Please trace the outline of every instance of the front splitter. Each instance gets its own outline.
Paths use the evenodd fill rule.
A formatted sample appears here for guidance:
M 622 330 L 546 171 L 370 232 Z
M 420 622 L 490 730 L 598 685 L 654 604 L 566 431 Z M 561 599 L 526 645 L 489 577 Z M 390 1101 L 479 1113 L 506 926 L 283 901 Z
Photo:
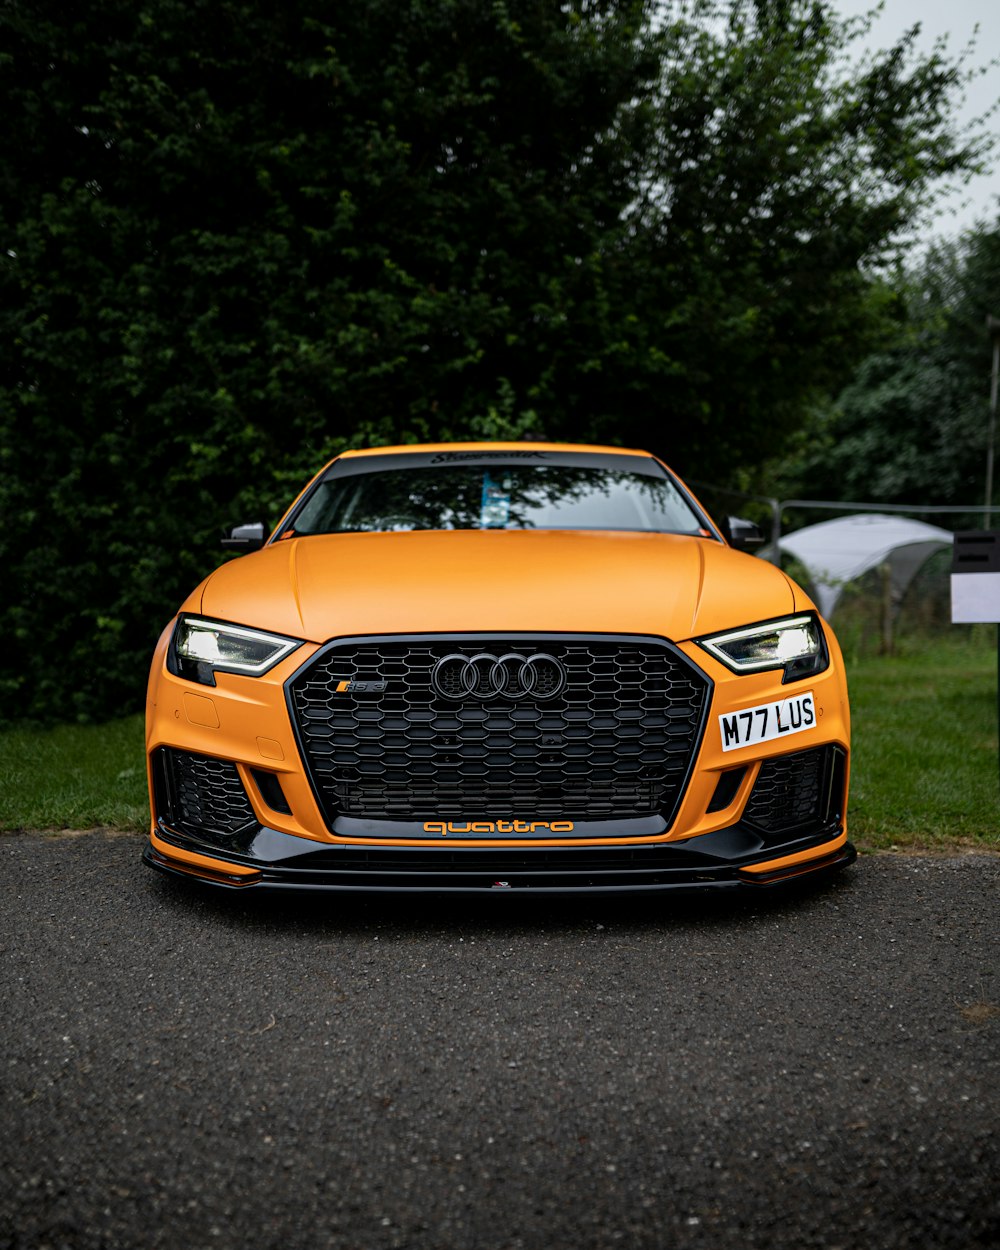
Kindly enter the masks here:
M 534 894 L 621 893 L 717 889 L 767 890 L 846 867 L 856 859 L 856 852 L 839 825 L 777 846 L 763 844 L 759 836 L 739 825 L 674 843 L 580 847 L 418 847 L 394 845 L 319 845 L 263 827 L 238 850 L 222 849 L 179 833 L 161 824 L 142 854 L 147 865 L 161 872 L 231 889 L 467 894 L 530 892 Z

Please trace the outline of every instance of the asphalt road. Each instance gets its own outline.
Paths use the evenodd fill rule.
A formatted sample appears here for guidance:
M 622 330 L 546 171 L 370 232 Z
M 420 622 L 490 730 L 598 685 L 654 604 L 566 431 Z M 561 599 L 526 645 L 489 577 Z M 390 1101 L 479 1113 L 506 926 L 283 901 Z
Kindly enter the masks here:
M 482 900 L 298 899 L 225 895 L 160 879 L 140 866 L 136 838 L 0 838 L 0 978 L 3 1046 L 0 1097 L 0 1247 L 7 1250 L 209 1247 L 274 1250 L 562 1247 L 850 1248 L 994 1248 L 1000 1245 L 998 858 L 866 858 L 825 888 L 788 898 L 557 902 L 492 895 Z

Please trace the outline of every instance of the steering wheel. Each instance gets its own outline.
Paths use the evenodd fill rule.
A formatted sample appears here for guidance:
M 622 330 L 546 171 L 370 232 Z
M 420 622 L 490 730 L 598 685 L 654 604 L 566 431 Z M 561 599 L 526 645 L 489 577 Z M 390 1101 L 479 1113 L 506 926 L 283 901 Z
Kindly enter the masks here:
M 421 528 L 422 523 L 421 519 L 414 514 L 396 513 L 376 518 L 372 528 L 377 531 L 387 531 L 410 530 Z

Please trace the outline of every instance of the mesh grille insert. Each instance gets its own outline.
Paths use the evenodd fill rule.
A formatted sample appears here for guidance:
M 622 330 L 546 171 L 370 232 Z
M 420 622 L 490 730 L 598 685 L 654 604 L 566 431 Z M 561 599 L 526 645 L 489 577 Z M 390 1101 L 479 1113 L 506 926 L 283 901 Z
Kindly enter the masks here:
M 831 747 L 821 747 L 763 761 L 744 813 L 744 819 L 768 833 L 784 832 L 827 818 L 830 799 L 830 781 Z
M 216 833 L 230 838 L 254 823 L 255 817 L 234 762 L 164 748 L 163 761 L 166 774 L 170 824 L 200 833 Z
M 313 782 L 328 821 L 343 816 L 390 820 L 471 819 L 625 819 L 658 813 L 670 820 L 677 807 L 700 732 L 710 687 L 707 678 L 676 650 L 655 640 L 575 637 L 429 638 L 357 641 L 325 648 L 289 685 L 290 704 Z M 436 692 L 431 682 L 435 666 L 446 656 L 474 657 L 485 652 L 498 656 L 554 656 L 565 672 L 565 683 L 554 697 L 548 690 L 511 694 Z M 354 681 L 386 684 L 377 690 L 343 688 Z

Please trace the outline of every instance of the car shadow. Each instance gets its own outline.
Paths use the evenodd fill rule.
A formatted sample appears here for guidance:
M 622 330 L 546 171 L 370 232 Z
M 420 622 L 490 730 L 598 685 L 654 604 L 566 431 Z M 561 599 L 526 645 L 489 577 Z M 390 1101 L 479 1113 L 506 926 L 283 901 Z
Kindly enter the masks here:
M 314 892 L 236 891 L 158 875 L 148 882 L 160 906 L 169 911 L 196 913 L 203 922 L 234 928 L 283 930 L 301 935 L 371 936 L 386 933 L 402 937 L 467 935 L 470 930 L 485 935 L 573 932 L 598 926 L 639 933 L 651 930 L 728 927 L 739 921 L 759 917 L 796 917 L 847 898 L 862 885 L 863 871 L 857 863 L 852 868 L 829 875 L 807 877 L 773 888 L 597 895 L 552 895 L 491 891 L 475 895 Z

